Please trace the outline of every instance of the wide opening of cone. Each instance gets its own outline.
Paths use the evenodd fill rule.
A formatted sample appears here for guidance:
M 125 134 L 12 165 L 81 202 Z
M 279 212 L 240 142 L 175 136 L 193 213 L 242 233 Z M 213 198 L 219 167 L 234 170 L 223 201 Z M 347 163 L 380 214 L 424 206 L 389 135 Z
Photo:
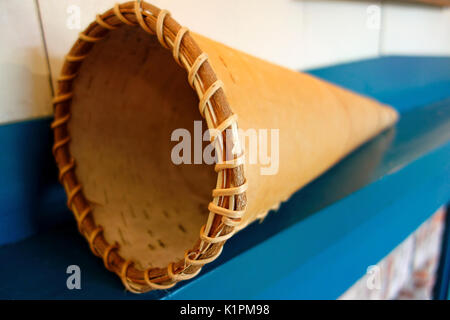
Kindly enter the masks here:
M 212 167 L 202 164 L 174 164 L 171 155 L 173 147 L 180 142 L 171 141 L 171 134 L 178 128 L 188 129 L 194 141 L 194 120 L 202 121 L 198 109 L 198 98 L 187 82 L 186 72 L 173 59 L 171 52 L 161 47 L 155 36 L 151 36 L 139 28 L 122 27 L 112 32 L 103 40 L 95 45 L 80 68 L 78 76 L 74 83 L 69 130 L 71 137 L 70 151 L 77 163 L 75 172 L 86 197 L 91 203 L 94 221 L 103 227 L 106 240 L 111 244 L 117 242 L 120 246 L 119 254 L 126 259 L 133 259 L 139 268 L 164 267 L 169 263 L 182 259 L 186 249 L 191 248 L 199 237 L 199 230 L 206 221 L 208 214 L 207 206 L 217 177 Z M 206 123 L 201 127 L 206 131 Z

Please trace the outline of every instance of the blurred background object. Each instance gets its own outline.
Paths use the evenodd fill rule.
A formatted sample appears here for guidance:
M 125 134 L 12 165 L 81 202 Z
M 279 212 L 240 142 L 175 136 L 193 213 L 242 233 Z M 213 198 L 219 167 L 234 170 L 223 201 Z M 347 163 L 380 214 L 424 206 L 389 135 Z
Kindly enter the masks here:
M 383 299 L 427 300 L 433 298 L 433 290 L 436 279 L 436 273 L 440 259 L 441 251 L 442 238 L 445 227 L 446 212 L 444 206 L 435 213 L 412 234 L 397 247 L 385 258 L 375 266 L 371 266 L 372 273 L 370 271 L 343 294 L 340 298 L 344 300 L 359 299 L 368 299 L 372 300 Z

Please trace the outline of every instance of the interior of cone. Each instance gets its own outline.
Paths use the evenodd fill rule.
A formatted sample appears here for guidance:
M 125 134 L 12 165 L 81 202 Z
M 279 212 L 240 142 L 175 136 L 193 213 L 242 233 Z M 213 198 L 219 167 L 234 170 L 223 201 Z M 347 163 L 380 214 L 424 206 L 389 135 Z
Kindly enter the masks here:
M 205 164 L 174 164 L 171 157 L 172 149 L 180 141 L 170 141 L 174 129 L 182 128 L 190 130 L 193 143 L 194 120 L 202 120 L 198 110 L 198 97 L 188 83 L 186 71 L 175 62 L 170 51 L 163 48 L 155 37 L 136 27 L 122 27 L 113 31 L 103 40 L 97 43 L 84 61 L 74 82 L 69 131 L 71 136 L 70 151 L 76 162 L 75 173 L 83 188 L 84 195 L 91 203 L 94 221 L 103 227 L 106 240 L 111 244 L 116 242 L 120 245 L 119 254 L 125 259 L 132 259 L 139 268 L 162 267 L 183 258 L 185 250 L 193 247 L 198 238 L 201 226 L 206 223 L 208 212 L 207 208 L 217 177 L 212 167 Z M 202 131 L 206 130 L 206 124 L 202 122 Z

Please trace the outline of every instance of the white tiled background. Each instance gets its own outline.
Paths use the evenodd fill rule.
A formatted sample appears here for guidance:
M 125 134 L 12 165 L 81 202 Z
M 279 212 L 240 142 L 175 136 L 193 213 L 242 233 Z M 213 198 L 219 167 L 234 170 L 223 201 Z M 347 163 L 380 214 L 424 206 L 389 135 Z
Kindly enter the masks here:
M 306 69 L 387 54 L 420 55 L 450 55 L 450 8 L 443 8 L 419 5 L 383 3 L 376 1 L 325 1 L 271 0 L 151 0 L 154 5 L 168 9 L 179 22 L 192 30 L 267 60 L 295 69 Z M 0 0 L 0 124 L 51 115 L 51 82 L 59 72 L 64 56 L 79 33 L 95 18 L 95 14 L 112 7 L 118 0 Z

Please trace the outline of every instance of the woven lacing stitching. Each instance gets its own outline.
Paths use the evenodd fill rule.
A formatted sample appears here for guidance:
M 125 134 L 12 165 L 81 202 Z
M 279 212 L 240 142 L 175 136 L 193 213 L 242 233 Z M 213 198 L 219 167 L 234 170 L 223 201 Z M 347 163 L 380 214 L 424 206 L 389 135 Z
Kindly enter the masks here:
M 173 56 L 178 64 L 185 67 L 188 72 L 188 82 L 197 92 L 200 98 L 199 109 L 202 117 L 208 117 L 212 115 L 205 115 L 206 108 L 211 104 L 210 100 L 224 85 L 219 79 L 202 92 L 203 84 L 198 74 L 201 67 L 208 59 L 207 53 L 201 53 L 191 66 L 179 51 L 185 35 L 190 31 L 186 28 L 181 26 L 172 44 L 164 35 L 164 20 L 170 13 L 166 10 L 160 10 L 156 24 L 156 35 L 161 45 L 169 50 L 171 45 Z M 173 286 L 178 281 L 190 279 L 194 277 L 200 272 L 201 268 L 192 273 L 183 273 L 189 266 L 202 266 L 215 260 L 222 253 L 223 247 L 222 245 L 216 254 L 208 258 L 190 258 L 194 254 L 198 257 L 207 250 L 199 252 L 185 252 L 185 267 L 176 273 L 173 262 L 167 266 L 167 274 L 174 282 L 166 285 L 153 283 L 150 279 L 149 274 L 151 267 L 144 271 L 144 280 L 151 289 L 167 289 Z M 223 225 L 234 227 L 239 225 L 246 210 L 233 210 L 221 207 L 212 202 L 208 206 L 209 212 L 222 216 Z M 237 117 L 234 113 L 215 128 L 215 134 L 211 134 L 211 141 L 217 142 L 216 146 L 224 150 L 221 136 L 223 131 L 237 123 Z M 212 194 L 214 198 L 223 197 L 232 197 L 246 192 L 248 186 L 247 181 L 240 186 L 213 190 Z M 145 22 L 144 15 L 153 15 L 150 11 L 143 10 L 141 1 L 136 1 L 134 10 L 138 24 L 149 34 L 155 34 Z M 214 170 L 223 174 L 224 170 L 231 169 L 241 166 L 244 161 L 244 153 L 233 159 L 217 163 Z M 226 241 L 234 235 L 235 230 L 221 236 L 209 237 L 205 232 L 206 224 L 200 229 L 200 239 L 207 245 Z M 127 274 L 128 268 L 134 264 L 128 259 L 122 266 L 120 276 L 126 288 L 130 291 L 138 293 L 144 291 L 129 281 Z M 91 250 L 95 255 L 100 256 L 94 245 L 95 240 L 103 231 L 103 227 L 99 226 L 87 236 Z M 68 207 L 75 211 L 73 200 L 81 191 L 81 184 L 70 189 L 65 185 L 68 196 Z M 137 25 L 129 20 L 122 14 L 120 7 L 117 3 L 112 10 L 117 18 L 126 25 L 135 26 Z M 106 248 L 102 258 L 107 269 L 112 270 L 109 264 L 109 256 L 112 251 L 119 249 L 119 245 L 116 243 Z M 92 213 L 91 208 L 86 208 L 77 218 L 77 222 L 80 233 L 83 233 L 82 225 L 87 216 Z M 53 101 L 54 105 L 71 100 L 73 96 L 73 92 L 56 95 Z M 70 118 L 70 113 L 55 120 L 50 127 L 54 129 L 61 126 L 66 126 Z M 59 177 L 61 181 L 67 173 L 75 168 L 75 161 L 72 157 L 70 163 L 61 168 Z M 53 153 L 56 154 L 57 150 L 70 143 L 70 137 L 68 136 L 54 142 Z M 95 37 L 80 33 L 78 40 L 93 43 L 101 41 L 106 35 L 102 37 Z M 98 14 L 96 20 L 97 24 L 107 30 L 114 30 L 118 28 L 104 21 Z M 64 58 L 68 62 L 81 62 L 89 55 L 85 54 L 77 56 L 68 55 Z M 78 74 L 62 74 L 57 81 L 72 81 Z

